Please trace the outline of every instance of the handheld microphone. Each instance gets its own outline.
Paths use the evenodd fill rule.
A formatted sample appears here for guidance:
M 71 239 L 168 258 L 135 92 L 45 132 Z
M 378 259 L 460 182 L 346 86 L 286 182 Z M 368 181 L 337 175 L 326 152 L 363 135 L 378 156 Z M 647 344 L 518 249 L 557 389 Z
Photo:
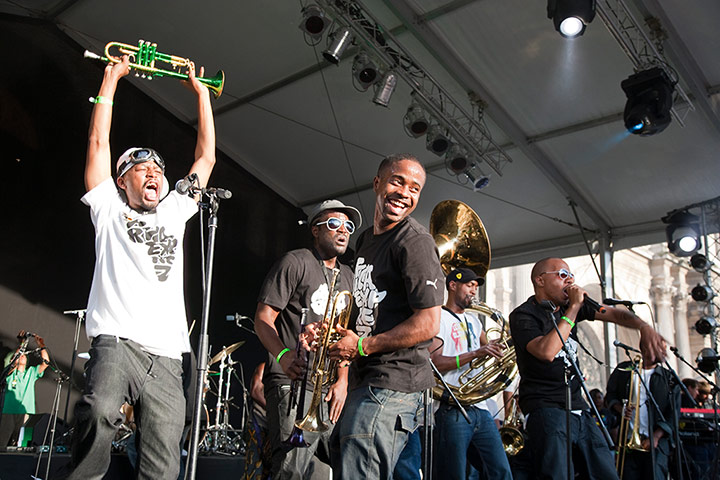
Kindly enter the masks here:
M 597 312 L 601 313 L 605 313 L 606 309 L 601 305 L 586 294 L 585 293 L 584 299 L 584 303 L 590 307 Z
M 616 339 L 613 343 L 614 346 L 622 348 L 626 350 L 627 351 L 632 351 L 637 353 L 641 353 L 639 350 L 625 344 L 621 342 Z
M 614 298 L 605 298 L 602 303 L 610 306 L 623 305 L 629 307 L 635 305 L 646 304 L 646 302 L 640 301 L 623 300 Z
M 175 188 L 176 192 L 182 195 L 188 194 L 191 188 L 198 178 L 196 173 L 192 173 L 181 179 L 176 183 Z

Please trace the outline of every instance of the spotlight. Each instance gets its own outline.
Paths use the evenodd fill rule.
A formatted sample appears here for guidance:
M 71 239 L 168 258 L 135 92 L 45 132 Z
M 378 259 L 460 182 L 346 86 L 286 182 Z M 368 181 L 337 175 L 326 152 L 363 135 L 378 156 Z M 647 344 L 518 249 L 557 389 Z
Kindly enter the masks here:
M 627 96 L 627 100 L 624 111 L 624 123 L 627 130 L 631 133 L 643 136 L 647 136 L 662 132 L 670 123 L 672 118 L 670 111 L 672 107 L 673 99 L 674 84 L 662 68 L 655 67 L 634 74 L 621 82 L 621 87 Z
M 314 39 L 319 39 L 329 23 L 324 14 L 323 10 L 315 4 L 310 4 L 302 9 L 302 19 L 299 25 L 299 28 L 308 35 Z
M 699 370 L 705 373 L 713 373 L 718 367 L 718 356 L 716 352 L 711 348 L 703 348 L 698 354 L 696 362 Z
M 374 62 L 369 59 L 368 55 L 364 52 L 361 52 L 355 56 L 352 69 L 353 79 L 356 86 L 360 91 L 365 91 L 373 84 L 377 81 L 379 75 L 377 67 Z
M 404 118 L 404 125 L 406 133 L 413 138 L 417 138 L 427 133 L 430 121 L 424 109 L 417 103 L 413 102 L 408 108 L 407 112 Z
M 434 125 L 429 130 L 426 139 L 426 148 L 433 153 L 439 156 L 443 155 L 447 151 L 450 146 L 450 142 L 443 130 L 439 125 Z
M 331 63 L 338 64 L 342 55 L 345 50 L 353 41 L 353 36 L 349 27 L 344 27 L 337 30 L 330 35 L 328 39 L 330 40 L 330 46 L 323 53 L 324 58 Z
M 701 246 L 699 220 L 697 216 L 690 213 L 686 210 L 671 213 L 661 219 L 667 224 L 666 233 L 669 251 L 679 257 L 685 257 L 690 256 L 697 252 Z
M 465 149 L 458 145 L 453 145 L 448 151 L 445 158 L 446 164 L 451 171 L 457 175 L 463 173 L 470 165 L 467 153 Z
M 709 286 L 699 284 L 691 290 L 691 295 L 694 300 L 700 302 L 706 302 L 714 297 L 714 292 Z
M 708 316 L 704 316 L 697 320 L 694 326 L 695 329 L 699 334 L 704 336 L 712 333 L 715 328 L 717 328 L 717 324 L 716 320 L 712 317 Z
M 547 11 L 548 18 L 552 19 L 556 30 L 565 38 L 574 38 L 583 34 L 588 24 L 591 23 L 595 16 L 595 0 L 548 0 Z
M 473 187 L 473 191 L 476 192 L 486 187 L 490 183 L 490 178 L 478 169 L 480 175 L 472 173 L 473 169 L 477 167 L 473 164 L 470 168 L 463 173 L 467 178 L 470 182 Z
M 712 264 L 704 255 L 700 253 L 696 253 L 691 257 L 690 262 L 691 266 L 698 272 L 703 273 L 707 271 L 711 268 Z
M 397 84 L 397 75 L 392 71 L 390 71 L 385 74 L 380 82 L 375 86 L 375 93 L 373 97 L 373 102 L 378 105 L 385 107 L 387 107 L 394 92 Z

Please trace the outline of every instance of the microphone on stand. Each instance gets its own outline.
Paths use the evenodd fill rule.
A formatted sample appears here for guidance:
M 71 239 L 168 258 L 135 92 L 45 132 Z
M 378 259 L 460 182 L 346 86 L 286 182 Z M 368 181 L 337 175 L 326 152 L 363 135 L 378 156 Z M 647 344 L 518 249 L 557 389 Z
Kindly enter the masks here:
M 616 339 L 613 343 L 614 346 L 622 348 L 627 351 L 633 351 L 631 352 L 641 353 L 639 350 L 625 344 L 617 340 Z
M 175 188 L 176 192 L 182 195 L 186 195 L 187 194 L 192 195 L 195 193 L 193 188 L 193 184 L 197 181 L 198 178 L 196 173 L 192 173 L 181 179 L 176 183 Z
M 638 301 L 624 300 L 612 298 L 603 298 L 603 304 L 611 306 L 619 305 L 623 305 L 627 307 L 634 305 L 647 304 L 643 301 Z
M 227 189 L 211 187 L 211 188 L 206 189 L 207 194 L 208 193 L 215 193 L 216 197 L 220 199 L 226 200 L 231 198 L 232 197 L 232 193 L 231 191 Z

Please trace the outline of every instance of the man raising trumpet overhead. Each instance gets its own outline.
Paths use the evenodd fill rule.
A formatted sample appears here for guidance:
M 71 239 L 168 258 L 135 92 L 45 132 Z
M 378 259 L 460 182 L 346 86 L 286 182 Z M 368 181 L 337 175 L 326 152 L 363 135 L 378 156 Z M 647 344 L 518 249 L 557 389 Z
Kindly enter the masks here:
M 155 150 L 148 148 L 129 148 L 116 162 L 117 181 L 112 179 L 112 158 L 109 139 L 115 91 L 119 80 L 130 72 L 128 57 L 124 56 L 121 63 L 107 65 L 91 117 L 84 179 L 87 191 L 81 200 L 89 207 L 95 230 L 96 261 L 87 310 L 86 333 L 91 340 L 90 357 L 85 367 L 85 386 L 82 398 L 76 403 L 70 479 L 101 479 L 110 465 L 111 444 L 123 419 L 120 409 L 124 401 L 134 406 L 137 428 L 137 479 L 176 480 L 180 467 L 180 445 L 186 402 L 183 389 L 182 355 L 190 350 L 183 288 L 183 239 L 187 220 L 197 212 L 197 200 L 168 190 L 164 160 Z M 198 112 L 197 141 L 190 173 L 196 174 L 201 188 L 206 185 L 215 163 L 215 135 L 209 91 L 195 76 L 195 65 L 190 63 L 186 84 L 196 97 Z
M 547 258 L 536 263 L 530 274 L 535 294 L 510 314 L 510 326 L 520 374 L 519 401 L 521 410 L 528 415 L 526 426 L 528 442 L 538 479 L 567 479 L 569 461 L 572 479 L 574 471 L 584 472 L 590 479 L 604 480 L 617 478 L 610 449 L 581 395 L 581 383 L 574 371 L 570 370 L 571 402 L 570 434 L 575 453 L 571 459 L 567 459 L 566 399 L 565 370 L 570 364 L 563 349 L 563 342 L 567 342 L 571 355 L 576 358 L 577 344 L 577 322 L 588 320 L 600 320 L 639 330 L 641 350 L 653 361 L 662 360 L 665 356 L 663 339 L 652 327 L 628 310 L 603 306 L 599 312 L 586 301 L 586 292 L 576 284 L 568 266 L 561 258 Z M 557 324 L 562 339 L 558 335 L 553 324 Z
M 478 471 L 486 473 L 482 478 L 512 480 L 512 475 L 495 422 L 484 401 L 479 402 L 466 409 L 471 422 L 466 421 L 452 398 L 445 394 L 435 415 L 436 427 L 435 445 L 440 446 L 434 460 L 435 476 L 446 475 L 450 478 L 465 478 L 468 461 L 468 448 L 474 449 L 478 454 L 469 458 L 482 461 L 473 465 Z M 460 386 L 459 377 L 469 369 L 469 363 L 475 359 L 489 357 L 502 358 L 503 345 L 488 342 L 487 335 L 479 319 L 465 310 L 474 303 L 479 285 L 485 281 L 468 268 L 458 268 L 448 274 L 445 282 L 448 294 L 446 304 L 442 307 L 440 329 L 430 348 L 431 358 L 447 383 L 456 387 Z M 480 372 L 474 370 L 471 375 Z
M 313 456 L 320 445 L 329 456 L 328 442 L 333 426 L 325 432 L 304 432 L 304 440 L 310 445 L 306 448 L 293 448 L 289 452 L 283 444 L 291 435 L 297 415 L 296 407 L 288 408 L 291 401 L 291 382 L 302 378 L 306 363 L 302 355 L 297 355 L 297 343 L 302 330 L 301 325 L 302 311 L 307 308 L 306 324 L 319 325 L 325 313 L 335 269 L 339 271 L 334 288 L 336 292 L 351 290 L 353 276 L 349 267 L 340 263 L 336 258 L 345 253 L 352 233 L 361 225 L 362 219 L 358 210 L 337 200 L 325 200 L 309 214 L 309 222 L 313 243 L 312 247 L 290 251 L 280 258 L 267 275 L 260 293 L 255 318 L 255 331 L 268 353 L 263 381 L 266 401 L 267 418 L 272 454 L 271 479 L 305 479 L 311 476 Z M 337 381 L 330 386 L 322 404 L 322 417 L 336 423 L 344 404 L 347 393 L 348 369 L 342 366 L 338 370 Z M 314 387 L 309 383 L 303 406 L 309 407 Z M 341 297 L 337 308 L 343 310 L 348 297 Z

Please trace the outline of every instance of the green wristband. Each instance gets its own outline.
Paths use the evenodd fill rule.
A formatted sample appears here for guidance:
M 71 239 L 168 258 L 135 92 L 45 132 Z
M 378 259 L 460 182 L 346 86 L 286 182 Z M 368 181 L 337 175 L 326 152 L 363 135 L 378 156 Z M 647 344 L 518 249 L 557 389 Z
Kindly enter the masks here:
M 575 326 L 575 322 L 574 322 L 566 316 L 561 316 L 561 319 L 565 320 L 571 327 L 572 328 L 576 327 Z
M 456 358 L 456 365 L 458 370 L 459 370 L 461 366 L 460 367 L 459 355 L 456 355 L 455 360 Z
M 366 354 L 365 354 L 362 347 L 362 343 L 363 337 L 359 337 L 358 340 L 357 347 L 358 345 L 358 351 L 360 355 L 360 356 L 365 357 L 368 355 Z
M 97 96 L 95 97 L 90 97 L 89 100 L 91 103 L 102 104 L 106 104 L 111 106 L 115 103 L 110 99 L 106 97 L 101 96 Z
M 279 352 L 279 353 L 276 357 L 276 361 L 279 365 L 281 359 L 283 355 L 289 351 L 290 351 L 290 348 L 286 348 L 288 347 L 285 348 Z

